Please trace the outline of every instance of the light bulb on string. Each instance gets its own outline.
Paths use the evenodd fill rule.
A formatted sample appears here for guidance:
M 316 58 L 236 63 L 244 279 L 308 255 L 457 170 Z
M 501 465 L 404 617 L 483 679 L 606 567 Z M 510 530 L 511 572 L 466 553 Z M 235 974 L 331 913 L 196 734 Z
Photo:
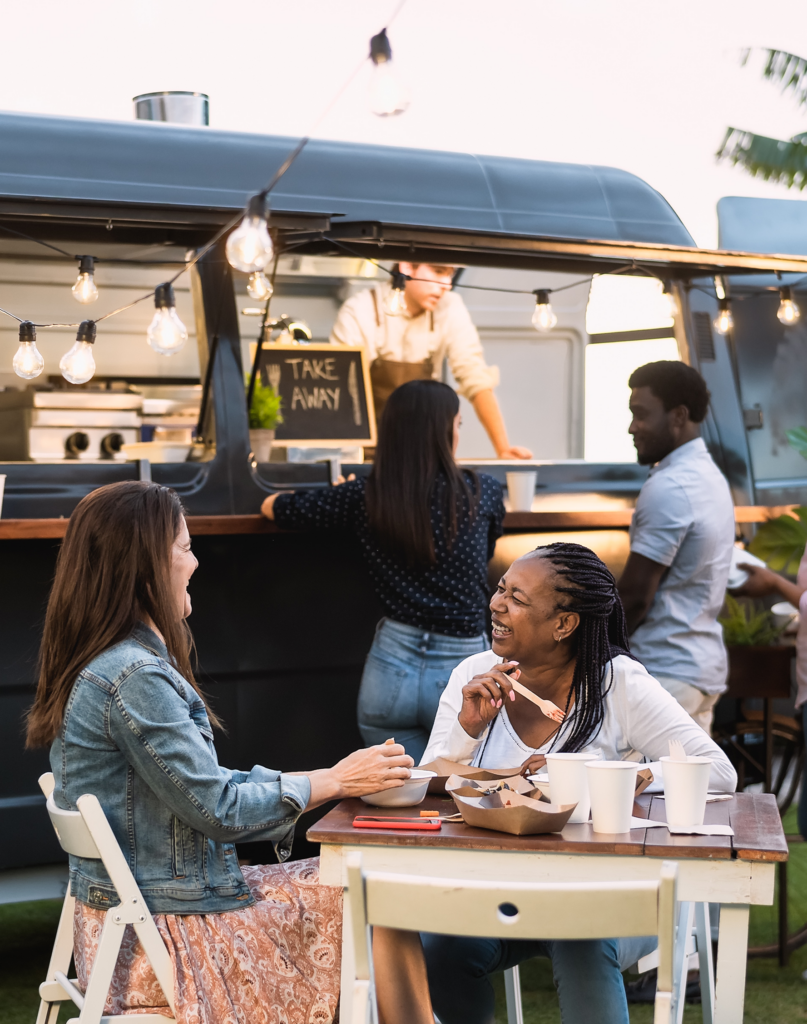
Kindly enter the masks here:
M 542 333 L 550 331 L 557 324 L 557 317 L 553 311 L 549 297 L 549 291 L 544 289 L 539 289 L 534 292 L 536 299 L 536 305 L 532 316 L 531 321 L 536 330 Z
M 780 303 L 777 312 L 777 317 L 782 324 L 789 326 L 798 322 L 801 316 L 801 312 L 799 306 L 793 301 L 791 288 L 786 286 L 780 289 Z
M 148 343 L 156 353 L 170 357 L 182 348 L 188 336 L 187 330 L 177 314 L 175 306 L 175 300 L 173 288 L 170 283 L 165 283 L 158 286 L 155 290 L 155 313 L 147 332 Z
M 725 336 L 733 329 L 733 319 L 730 306 L 730 300 L 722 297 L 719 301 L 719 312 L 713 323 L 714 328 L 718 334 Z
M 99 293 L 94 281 L 94 257 L 85 255 L 80 258 L 79 275 L 72 289 L 72 294 L 77 301 L 83 304 L 89 304 L 97 300 Z
M 22 321 L 19 326 L 19 347 L 13 359 L 12 364 L 14 371 L 19 377 L 29 380 L 38 376 L 44 370 L 44 359 L 36 345 L 36 332 L 34 324 L 29 321 Z
M 391 68 L 392 56 L 391 47 L 385 29 L 370 39 L 370 58 L 373 65 L 370 89 L 370 108 L 373 113 L 382 117 L 395 116 L 405 111 L 409 105 L 409 99 L 406 91 L 394 75 Z
M 405 292 L 406 276 L 398 271 L 392 271 L 391 288 L 385 297 L 383 303 L 384 312 L 390 316 L 398 316 L 403 314 L 406 308 Z
M 67 353 L 61 359 L 59 365 L 63 377 L 69 382 L 75 384 L 82 384 L 88 382 L 94 375 L 96 368 L 93 351 L 96 335 L 96 322 L 89 320 L 84 320 L 79 326 L 75 343 Z
M 678 310 L 676 298 L 669 281 L 665 281 L 663 285 L 663 298 L 666 303 L 669 316 L 673 319 L 677 316 Z
M 250 199 L 241 223 L 229 236 L 226 243 L 226 257 L 231 266 L 236 269 L 249 274 L 264 270 L 274 256 L 274 248 L 268 228 L 267 217 L 267 204 L 265 196 L 258 194 Z
M 250 297 L 256 300 L 265 301 L 271 298 L 274 290 L 270 281 L 262 271 L 256 271 L 250 275 L 247 285 L 247 291 Z

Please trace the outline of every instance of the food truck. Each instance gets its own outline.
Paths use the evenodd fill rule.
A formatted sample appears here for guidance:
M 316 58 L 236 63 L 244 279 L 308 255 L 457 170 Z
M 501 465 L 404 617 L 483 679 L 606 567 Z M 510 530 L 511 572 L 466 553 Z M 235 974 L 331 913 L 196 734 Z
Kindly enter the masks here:
M 639 343 L 656 343 L 700 369 L 713 393 L 704 435 L 741 508 L 800 499 L 807 475 L 776 438 L 802 414 L 778 410 L 755 373 L 785 336 L 775 314 L 779 283 L 807 275 L 807 255 L 766 255 L 783 249 L 751 229 L 760 215 L 732 207 L 732 238 L 759 237 L 756 253 L 733 241 L 714 251 L 699 249 L 664 198 L 631 173 L 604 168 L 312 140 L 272 192 L 269 224 L 279 254 L 270 303 L 257 303 L 224 257 L 224 238 L 184 269 L 285 161 L 297 140 L 144 122 L 122 123 L 4 114 L 0 118 L 0 307 L 13 315 L 0 318 L 0 472 L 6 479 L 0 526 L 0 730 L 0 900 L 13 884 L 17 899 L 59 893 L 65 869 L 35 780 L 47 767 L 47 752 L 23 750 L 23 718 L 33 696 L 38 639 L 60 539 L 77 501 L 96 487 L 119 480 L 150 479 L 175 488 L 185 503 L 200 569 L 191 583 L 200 681 L 228 729 L 217 741 L 222 763 L 244 768 L 257 762 L 294 771 L 329 764 L 361 744 L 354 710 L 362 668 L 380 611 L 357 547 L 349 538 L 284 533 L 257 515 L 262 498 L 281 488 L 330 486 L 334 471 L 368 473 L 372 437 L 288 435 L 260 462 L 250 441 L 245 389 L 256 356 L 297 347 L 296 360 L 326 359 L 330 330 L 341 302 L 403 260 L 457 266 L 456 284 L 480 333 L 488 362 L 502 369 L 498 395 L 513 442 L 532 447 L 539 476 L 532 512 L 509 512 L 492 569 L 498 573 L 519 552 L 572 531 L 618 571 L 626 556 L 630 510 L 647 471 L 628 458 L 589 458 L 608 412 L 627 403 L 627 386 L 603 378 L 611 362 Z M 145 342 L 155 300 L 134 302 L 174 275 L 175 308 L 190 337 L 180 352 L 166 358 Z M 93 379 L 70 385 L 58 371 L 59 360 L 75 341 L 75 324 L 91 316 L 98 318 Z M 57 326 L 36 329 L 45 371 L 28 383 L 11 371 L 21 326 L 14 318 Z M 500 477 L 520 464 L 497 462 L 469 412 L 462 459 Z M 614 292 L 610 320 L 594 300 L 622 277 L 648 286 L 653 310 L 646 315 Z M 541 335 L 530 324 L 537 289 L 556 295 L 557 325 Z M 712 328 L 723 291 L 762 297 L 734 304 L 735 330 L 722 336 Z M 77 305 L 70 290 L 90 255 L 98 297 L 92 306 Z M 359 375 L 345 382 L 357 423 L 371 412 Z M 245 857 L 271 859 L 270 851 L 251 844 Z M 309 818 L 299 824 L 299 850 Z

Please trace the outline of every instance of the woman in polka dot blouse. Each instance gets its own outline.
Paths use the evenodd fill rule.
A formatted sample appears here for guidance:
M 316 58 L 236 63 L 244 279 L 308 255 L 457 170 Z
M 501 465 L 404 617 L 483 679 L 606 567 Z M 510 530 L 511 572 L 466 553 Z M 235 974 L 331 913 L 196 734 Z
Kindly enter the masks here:
M 386 616 L 380 622 L 364 668 L 358 703 L 358 724 L 365 743 L 376 744 L 394 736 L 418 764 L 426 746 L 440 699 L 453 669 L 465 658 L 490 648 L 485 632 L 488 600 L 487 566 L 502 530 L 504 511 L 501 486 L 494 478 L 458 467 L 454 459 L 459 438 L 460 417 L 458 396 L 450 387 L 434 380 L 415 380 L 394 390 L 384 411 L 373 468 L 368 476 L 336 487 L 271 495 L 262 503 L 261 512 L 284 529 L 352 532 L 357 537 Z

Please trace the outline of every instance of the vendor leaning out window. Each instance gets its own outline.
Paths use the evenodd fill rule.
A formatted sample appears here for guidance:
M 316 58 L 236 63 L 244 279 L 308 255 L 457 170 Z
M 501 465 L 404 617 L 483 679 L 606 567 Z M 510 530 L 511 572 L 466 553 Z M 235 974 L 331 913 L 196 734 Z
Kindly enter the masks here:
M 365 345 L 368 355 L 376 415 L 379 420 L 392 390 L 409 381 L 429 378 L 440 380 L 446 358 L 462 395 L 471 402 L 500 459 L 529 459 L 533 455 L 529 449 L 510 444 L 502 415 L 493 389 L 499 382 L 498 368 L 486 366 L 478 333 L 460 296 L 451 291 L 455 267 L 402 262 L 395 270 L 392 281 L 362 291 L 346 301 L 340 310 L 330 337 L 332 344 Z M 393 304 L 393 283 L 403 284 L 401 274 L 406 284 Z M 393 305 L 399 306 L 396 312 L 389 312 Z

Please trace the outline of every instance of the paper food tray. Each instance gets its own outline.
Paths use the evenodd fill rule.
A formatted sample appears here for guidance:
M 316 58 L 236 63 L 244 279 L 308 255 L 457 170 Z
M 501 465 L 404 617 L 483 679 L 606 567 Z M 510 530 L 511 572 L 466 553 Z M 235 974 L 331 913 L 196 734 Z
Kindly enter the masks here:
M 562 831 L 577 804 L 554 805 L 545 800 L 538 789 L 520 775 L 490 780 L 476 780 L 452 774 L 446 782 L 446 792 L 451 795 L 466 825 L 518 835 L 530 835 Z
M 419 768 L 436 772 L 436 777 L 432 778 L 429 785 L 428 793 L 433 794 L 446 795 L 446 781 L 451 776 L 458 776 L 462 778 L 484 781 L 489 781 L 504 778 L 509 778 L 519 774 L 520 768 L 483 769 L 455 762 L 442 758 L 437 758 L 427 764 L 420 764 Z

